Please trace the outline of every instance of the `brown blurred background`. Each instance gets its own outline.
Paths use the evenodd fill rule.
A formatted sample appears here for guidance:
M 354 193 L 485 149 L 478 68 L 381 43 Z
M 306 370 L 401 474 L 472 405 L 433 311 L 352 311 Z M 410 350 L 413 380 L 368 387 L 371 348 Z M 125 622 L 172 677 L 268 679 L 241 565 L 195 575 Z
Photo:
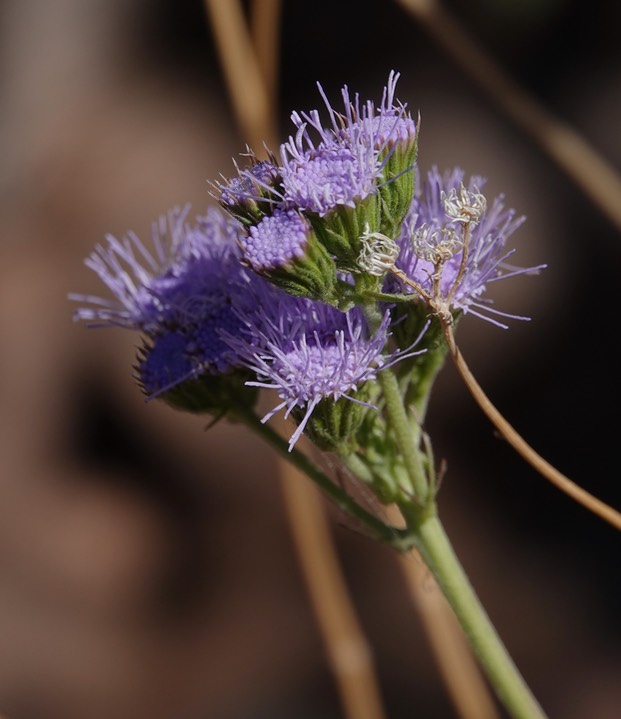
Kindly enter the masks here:
M 201 0 L 3 0 L 0 10 L 0 705 L 8 719 L 308 719 L 342 716 L 291 542 L 271 453 L 241 428 L 219 425 L 205 432 L 205 421 L 144 400 L 131 377 L 137 337 L 121 330 L 91 330 L 72 324 L 67 292 L 101 293 L 102 287 L 81 261 L 106 232 L 149 234 L 151 221 L 170 207 L 190 201 L 198 213 L 210 203 L 207 180 L 233 171 L 232 159 L 241 149 Z M 395 3 L 374 3 L 365 11 L 356 5 L 315 0 L 314 4 L 284 2 L 280 104 L 283 136 L 291 109 L 318 107 L 317 79 L 334 99 L 343 83 L 377 100 L 391 67 L 402 72 L 398 96 L 422 115 L 420 166 L 456 165 L 489 178 L 488 195 L 500 193 L 529 220 L 516 236 L 517 264 L 550 264 L 540 279 L 521 278 L 493 289 L 498 308 L 534 318 L 503 331 L 473 319 L 460 326 L 460 341 L 473 369 L 501 410 L 544 456 L 593 493 L 621 508 L 617 466 L 619 385 L 615 338 L 621 239 L 618 232 L 580 192 L 466 77 Z M 617 719 L 621 714 L 620 534 L 551 488 L 498 440 L 448 366 L 437 388 L 428 423 L 437 453 L 449 463 L 439 502 L 446 526 L 492 618 L 551 719 Z M 580 130 L 616 167 L 621 168 L 621 51 L 617 37 L 621 8 L 608 2 L 456 0 L 449 5 L 500 63 L 540 101 Z M 389 717 L 454 717 L 391 552 L 343 527 L 343 519 L 330 509 L 339 556 L 375 655 Z

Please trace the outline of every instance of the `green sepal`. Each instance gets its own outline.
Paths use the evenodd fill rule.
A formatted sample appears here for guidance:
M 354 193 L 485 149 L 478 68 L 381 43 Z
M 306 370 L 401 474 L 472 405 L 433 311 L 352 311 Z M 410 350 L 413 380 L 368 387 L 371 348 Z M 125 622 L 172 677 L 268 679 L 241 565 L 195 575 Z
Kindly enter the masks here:
M 357 261 L 361 250 L 360 236 L 367 231 L 373 232 L 378 231 L 380 219 L 380 198 L 379 194 L 372 194 L 363 200 L 356 202 L 355 208 L 343 205 L 336 207 L 324 217 L 309 213 L 307 216 L 317 236 L 330 255 L 334 257 L 338 269 L 347 272 L 358 271 Z
M 322 301 L 330 305 L 339 306 L 342 292 L 340 288 L 341 283 L 337 277 L 337 270 L 335 262 L 326 249 L 313 232 L 310 231 L 304 255 L 279 266 L 266 269 L 260 272 L 271 282 L 291 295 Z
M 334 399 L 326 398 L 320 401 L 315 408 L 305 428 L 305 433 L 318 448 L 323 451 L 333 452 L 342 456 L 352 453 L 357 448 L 357 441 L 356 434 L 367 412 L 375 412 L 375 409 L 359 402 L 366 402 L 368 393 L 364 388 L 350 395 L 355 401 L 345 398 Z M 293 413 L 298 423 L 303 417 L 303 411 Z
M 381 160 L 387 158 L 382 171 L 383 181 L 379 189 L 381 215 L 380 232 L 392 238 L 397 237 L 400 233 L 401 227 L 409 209 L 414 195 L 417 148 L 417 135 L 407 143 L 402 142 L 388 148 L 380 156 Z
M 247 371 L 237 371 L 229 374 L 210 375 L 206 374 L 196 378 L 187 380 L 156 396 L 156 398 L 179 410 L 195 414 L 209 414 L 215 417 L 226 417 L 234 420 L 236 407 L 246 411 L 255 406 L 258 396 L 258 388 L 246 386 L 245 382 L 253 377 Z
M 388 504 L 411 500 L 413 492 L 401 454 L 394 436 L 381 412 L 367 413 L 357 433 L 358 446 L 355 454 L 358 462 L 362 463 L 367 471 L 367 477 L 361 477 L 367 484 L 382 503 Z

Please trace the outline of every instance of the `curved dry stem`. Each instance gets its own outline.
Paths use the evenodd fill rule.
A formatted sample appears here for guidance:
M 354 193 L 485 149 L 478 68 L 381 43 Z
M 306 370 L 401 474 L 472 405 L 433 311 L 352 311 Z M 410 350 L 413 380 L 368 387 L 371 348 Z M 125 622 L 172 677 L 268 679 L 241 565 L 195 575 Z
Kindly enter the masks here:
M 499 719 L 499 715 L 487 685 L 452 610 L 433 577 L 416 550 L 412 550 L 408 554 L 400 555 L 398 560 L 412 600 L 421 617 L 423 627 L 441 675 L 457 714 L 463 719 Z M 394 504 L 386 509 L 389 522 L 398 525 L 403 521 L 401 513 Z
M 273 131 L 273 119 L 270 103 L 260 71 L 242 8 L 238 0 L 204 0 L 221 63 L 237 120 L 245 140 L 258 157 L 265 154 L 264 143 L 273 147 L 277 143 Z
M 450 354 L 457 369 L 471 394 L 481 409 L 504 438 L 527 462 L 545 478 L 563 492 L 590 511 L 606 521 L 617 529 L 621 531 L 621 513 L 592 495 L 568 478 L 542 457 L 529 445 L 496 408 L 481 387 L 470 370 L 464 358 L 456 344 L 452 327 L 447 323 L 442 323 Z
M 410 12 L 455 61 L 457 65 L 483 89 L 514 123 L 527 133 L 583 191 L 617 228 L 621 230 L 621 179 L 615 169 L 582 137 L 573 129 L 546 110 L 530 96 L 483 51 L 438 0 L 397 0 L 406 10 Z

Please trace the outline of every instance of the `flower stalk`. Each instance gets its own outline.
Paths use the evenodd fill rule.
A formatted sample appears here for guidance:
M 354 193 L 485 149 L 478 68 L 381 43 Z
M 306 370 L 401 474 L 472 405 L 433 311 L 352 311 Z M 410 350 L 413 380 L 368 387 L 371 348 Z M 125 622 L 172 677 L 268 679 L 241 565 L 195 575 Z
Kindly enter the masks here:
M 499 637 L 492 623 L 475 593 L 457 557 L 436 513 L 428 511 L 423 517 L 411 508 L 401 506 L 402 510 L 417 539 L 417 548 L 446 597 L 497 695 L 513 719 L 545 719 L 546 715 L 529 688 Z

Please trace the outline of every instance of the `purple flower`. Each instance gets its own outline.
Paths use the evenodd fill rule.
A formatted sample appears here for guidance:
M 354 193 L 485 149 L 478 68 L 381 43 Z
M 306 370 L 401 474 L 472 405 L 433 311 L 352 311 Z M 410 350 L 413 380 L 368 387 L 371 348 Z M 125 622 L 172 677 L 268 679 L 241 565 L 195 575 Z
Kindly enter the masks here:
M 368 196 L 376 192 L 379 175 L 379 165 L 376 152 L 364 145 L 352 146 L 342 143 L 333 138 L 332 142 L 313 148 L 304 149 L 304 142 L 292 141 L 282 146 L 283 167 L 282 172 L 285 201 L 304 211 L 313 212 L 323 217 L 339 206 L 353 207 Z
M 441 175 L 435 166 L 428 174 L 414 200 L 398 241 L 401 251 L 395 265 L 431 296 L 433 292 L 434 262 L 443 261 L 439 287 L 442 297 L 451 299 L 451 309 L 470 313 L 502 327 L 507 327 L 491 315 L 515 319 L 527 319 L 501 312 L 491 307 L 491 301 L 483 297 L 491 282 L 521 274 L 534 274 L 544 267 L 518 268 L 506 263 L 515 250 L 506 248 L 508 239 L 524 221 L 525 217 L 516 217 L 515 210 L 504 208 L 504 195 L 497 196 L 482 213 L 477 223 L 473 222 L 469 227 L 470 236 L 466 264 L 460 277 L 464 242 L 463 221 L 455 221 L 447 213 L 447 198 L 463 193 L 462 186 L 469 192 L 476 196 L 485 182 L 484 178 L 474 176 L 464 183 L 464 172 L 458 168 Z M 402 285 L 398 291 L 413 292 L 411 288 Z
M 357 119 L 347 133 L 352 134 L 358 131 L 365 141 L 376 149 L 382 154 L 395 148 L 401 151 L 406 151 L 417 142 L 417 126 L 408 111 L 406 105 L 395 99 L 396 84 L 400 75 L 391 70 L 387 84 L 384 89 L 380 105 L 376 108 L 372 101 L 367 101 L 361 108 L 357 94 L 353 104 L 349 99 L 348 88 L 344 88 L 344 101 L 355 109 L 354 115 Z
M 399 351 L 383 354 L 389 335 L 390 315 L 387 311 L 375 335 L 370 334 L 362 312 L 356 308 L 345 313 L 325 304 L 286 295 L 273 288 L 272 292 L 279 295 L 258 297 L 255 302 L 260 311 L 245 318 L 245 327 L 237 337 L 226 336 L 226 340 L 240 356 L 243 364 L 253 371 L 258 379 L 246 383 L 251 386 L 276 390 L 281 400 L 261 421 L 266 421 L 283 408 L 287 417 L 293 412 L 299 424 L 290 441 L 290 450 L 302 434 L 315 408 L 324 399 L 338 400 L 342 398 L 364 404 L 353 396 L 366 382 L 375 379 L 379 370 L 415 353 Z
M 97 326 L 118 325 L 142 331 L 148 338 L 139 367 L 140 380 L 150 397 L 199 374 L 223 374 L 239 366 L 234 352 L 221 339 L 220 332 L 225 329 L 233 333 L 239 329 L 240 321 L 232 310 L 232 298 L 245 291 L 249 282 L 261 279 L 242 266 L 239 242 L 242 226 L 221 210 L 213 208 L 192 224 L 185 222 L 188 211 L 174 213 L 154 227 L 154 257 L 133 233 L 123 243 L 110 237 L 108 248 L 98 248 L 87 261 L 116 296 L 116 301 L 73 294 L 72 299 L 96 305 L 78 309 L 74 318 L 94 322 Z
M 259 221 L 265 215 L 270 213 L 274 207 L 282 203 L 280 168 L 276 164 L 275 158 L 259 161 L 251 154 L 252 163 L 249 168 L 243 169 L 237 168 L 238 176 L 223 181 L 215 184 L 215 197 L 223 208 L 245 224 L 252 224 Z
M 253 269 L 258 272 L 262 272 L 289 264 L 293 260 L 303 257 L 305 253 L 311 232 L 308 222 L 296 211 L 276 209 L 272 216 L 266 216 L 256 225 L 249 228 L 248 234 L 240 239 L 245 258 Z
M 119 326 L 155 333 L 163 326 L 183 323 L 190 306 L 210 283 L 211 279 L 221 276 L 223 266 L 236 271 L 239 265 L 238 240 L 242 225 L 220 211 L 211 209 L 192 226 L 186 222 L 189 206 L 180 211 L 174 210 L 153 225 L 152 238 L 153 250 L 149 250 L 133 232 L 121 240 L 109 235 L 107 248 L 99 245 L 84 263 L 95 272 L 109 289 L 114 297 L 106 298 L 90 295 L 70 294 L 70 300 L 86 303 L 74 312 L 74 319 L 87 321 L 95 326 Z

